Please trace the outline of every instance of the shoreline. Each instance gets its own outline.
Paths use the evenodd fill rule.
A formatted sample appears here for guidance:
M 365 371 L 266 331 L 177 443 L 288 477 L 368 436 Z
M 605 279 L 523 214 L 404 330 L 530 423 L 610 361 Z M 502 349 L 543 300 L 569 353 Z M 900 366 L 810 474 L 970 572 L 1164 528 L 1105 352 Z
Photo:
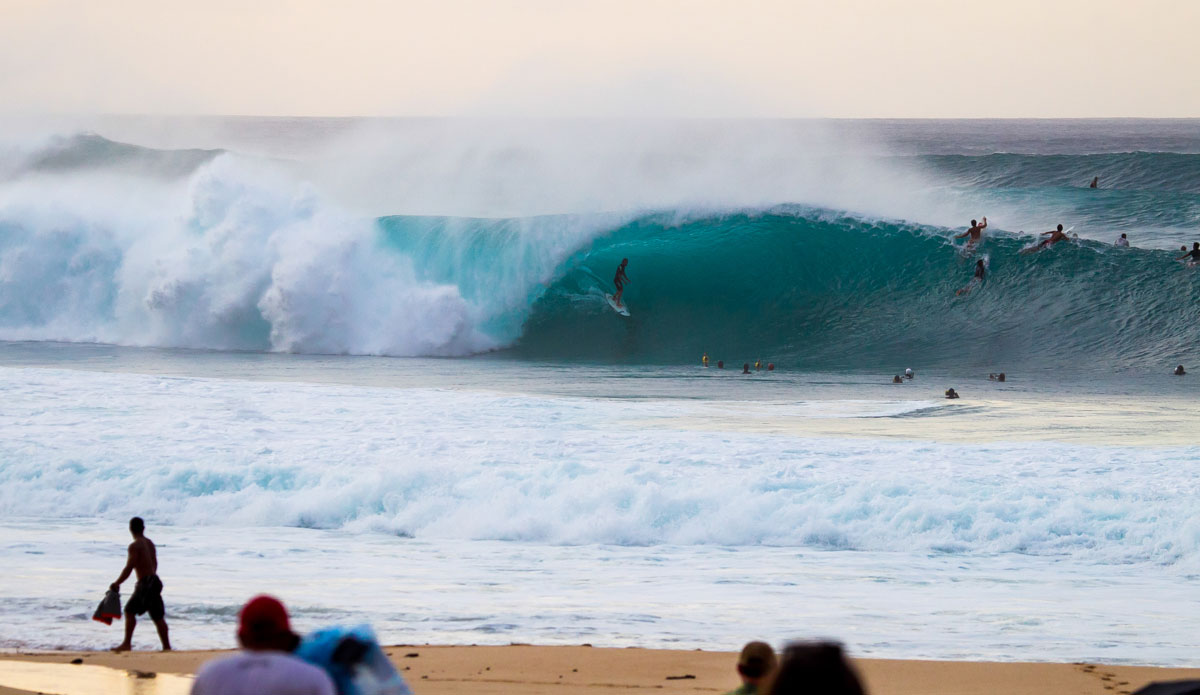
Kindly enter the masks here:
M 677 693 L 724 693 L 740 684 L 734 669 L 738 652 L 573 646 L 543 646 L 516 644 L 505 646 L 394 645 L 383 648 L 418 695 L 447 695 L 468 689 L 480 695 L 576 695 L 649 690 Z M 1068 663 L 994 662 L 869 659 L 853 659 L 871 695 L 981 695 L 989 692 L 1010 695 L 1038 695 L 1049 692 L 1077 695 L 1127 695 L 1153 681 L 1200 679 L 1200 667 L 1186 668 Z M 56 679 L 79 684 L 68 694 L 97 692 L 93 674 L 72 674 L 72 660 L 81 659 L 83 665 L 117 670 L 115 674 L 139 672 L 143 680 L 150 674 L 193 674 L 200 665 L 229 651 L 126 652 L 26 651 L 0 654 L 0 695 L 32 693 L 14 686 L 31 684 L 14 671 L 27 670 L 26 663 L 43 664 Z M 176 692 L 165 686 L 149 692 Z

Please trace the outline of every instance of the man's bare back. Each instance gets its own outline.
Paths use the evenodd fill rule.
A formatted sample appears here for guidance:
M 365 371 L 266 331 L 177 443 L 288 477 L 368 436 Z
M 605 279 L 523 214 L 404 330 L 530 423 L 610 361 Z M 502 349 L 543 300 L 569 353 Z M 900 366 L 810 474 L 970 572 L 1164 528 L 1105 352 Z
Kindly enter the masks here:
M 128 550 L 128 561 L 133 568 L 139 581 L 143 579 L 157 574 L 157 561 L 155 544 L 145 536 L 130 543 Z

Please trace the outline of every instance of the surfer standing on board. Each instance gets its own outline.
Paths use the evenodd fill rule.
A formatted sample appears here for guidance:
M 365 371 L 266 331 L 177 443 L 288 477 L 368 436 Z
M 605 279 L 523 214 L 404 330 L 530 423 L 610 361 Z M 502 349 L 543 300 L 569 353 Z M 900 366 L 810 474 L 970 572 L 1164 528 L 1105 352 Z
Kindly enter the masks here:
M 981 242 L 982 230 L 986 228 L 988 224 L 986 216 L 984 216 L 981 223 L 977 223 L 976 219 L 972 219 L 970 228 L 962 234 L 954 236 L 954 239 L 960 239 L 970 237 L 964 248 L 968 250 L 972 249 Z
M 624 286 L 629 280 L 625 270 L 628 263 L 628 259 L 624 257 L 618 267 L 614 279 L 615 293 L 613 297 L 615 304 L 619 307 L 623 306 L 621 299 Z

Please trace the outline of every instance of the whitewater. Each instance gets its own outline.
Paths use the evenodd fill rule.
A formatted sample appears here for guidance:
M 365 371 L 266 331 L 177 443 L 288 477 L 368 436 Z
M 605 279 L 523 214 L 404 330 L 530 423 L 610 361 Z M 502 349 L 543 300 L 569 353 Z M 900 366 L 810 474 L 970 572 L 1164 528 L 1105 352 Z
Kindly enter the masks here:
M 367 619 L 391 642 L 637 645 L 733 649 L 749 638 L 835 637 L 861 656 L 1194 664 L 1192 596 L 1200 571 L 1195 378 L 1171 376 L 1174 364 L 1197 365 L 1199 274 L 1171 259 L 1200 236 L 1200 121 L 692 122 L 195 119 L 116 119 L 7 125 L 0 137 L 0 541 L 8 606 L 0 647 L 107 647 L 116 636 L 86 619 L 120 566 L 127 518 L 141 514 L 158 544 L 173 641 L 184 648 L 229 646 L 229 619 L 248 595 L 269 589 L 289 601 L 301 629 Z M 952 238 L 982 214 L 991 221 L 979 253 L 990 269 L 985 286 L 957 298 L 974 265 Z M 615 315 L 603 300 L 617 262 L 630 258 L 629 319 Z M 1081 238 L 1026 257 L 1018 250 L 1061 221 Z M 759 358 L 777 369 L 739 373 Z M 890 384 L 908 366 L 914 380 Z M 1124 232 L 1134 248 L 1111 245 Z

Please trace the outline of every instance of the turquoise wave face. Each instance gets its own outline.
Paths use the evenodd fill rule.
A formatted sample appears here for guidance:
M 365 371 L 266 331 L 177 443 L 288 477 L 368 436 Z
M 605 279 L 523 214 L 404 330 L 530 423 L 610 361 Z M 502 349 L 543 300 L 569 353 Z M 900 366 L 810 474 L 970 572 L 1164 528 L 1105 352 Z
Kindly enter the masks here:
M 972 259 L 961 255 L 942 230 L 898 223 L 874 222 L 811 210 L 785 214 L 741 214 L 700 219 L 678 224 L 654 216 L 637 220 L 598 240 L 589 252 L 569 264 L 535 303 L 513 352 L 524 357 L 673 363 L 695 361 L 702 352 L 736 365 L 759 358 L 809 368 L 894 368 L 897 364 L 968 365 L 999 368 L 1035 365 L 1047 369 L 1103 371 L 1196 360 L 1200 329 L 1193 308 L 1200 297 L 1200 273 L 1174 262 L 1167 252 L 1116 248 L 1090 241 L 1063 243 L 1035 255 L 1018 253 L 1031 239 L 1006 234 L 990 235 Z M 615 315 L 601 299 L 619 260 L 628 256 L 631 282 L 624 294 L 632 315 L 629 320 Z M 971 282 L 975 260 L 983 258 L 989 270 L 986 283 L 961 297 L 955 291 Z

